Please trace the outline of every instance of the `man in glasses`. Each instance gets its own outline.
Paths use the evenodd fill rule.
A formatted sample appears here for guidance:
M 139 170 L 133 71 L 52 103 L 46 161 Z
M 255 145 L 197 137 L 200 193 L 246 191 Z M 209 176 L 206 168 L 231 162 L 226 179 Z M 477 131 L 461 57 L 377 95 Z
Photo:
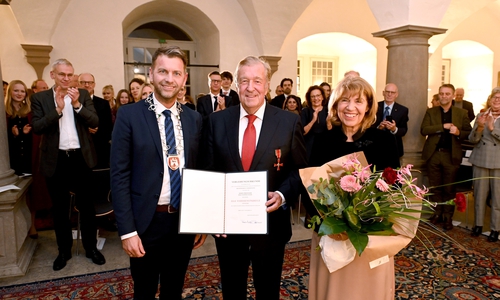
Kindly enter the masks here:
M 404 151 L 402 137 L 406 134 L 408 129 L 407 124 L 409 119 L 408 116 L 408 108 L 396 102 L 398 95 L 398 87 L 393 83 L 387 83 L 383 92 L 384 100 L 378 103 L 377 120 L 374 126 L 381 130 L 386 130 L 393 134 L 395 137 L 398 149 L 398 154 L 400 158 L 404 155 Z

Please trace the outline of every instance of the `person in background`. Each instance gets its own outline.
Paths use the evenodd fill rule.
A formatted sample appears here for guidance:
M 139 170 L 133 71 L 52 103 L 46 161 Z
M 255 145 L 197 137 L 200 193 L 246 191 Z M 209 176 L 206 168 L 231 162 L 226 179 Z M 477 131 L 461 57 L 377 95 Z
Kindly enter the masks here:
M 132 96 L 127 89 L 123 89 L 117 92 L 116 99 L 117 99 L 115 105 L 112 110 L 112 119 L 113 125 L 115 122 L 118 109 L 122 106 L 130 103 L 134 103 L 133 97 Z
M 485 215 L 486 203 L 489 193 L 491 193 L 491 209 L 489 242 L 497 242 L 500 229 L 500 178 L 500 138 L 500 87 L 496 87 L 492 91 L 488 98 L 485 111 L 478 114 L 473 128 L 469 136 L 469 140 L 474 146 L 473 150 L 469 158 L 473 171 L 473 186 L 475 207 L 474 224 L 471 235 L 474 237 L 481 235 L 483 227 Z
M 279 108 L 282 108 L 284 102 L 287 97 L 291 94 L 293 86 L 293 80 L 290 78 L 283 78 L 281 81 L 280 85 L 284 93 L 277 96 L 271 100 L 270 104 Z M 300 102 L 302 102 L 301 99 Z
M 300 102 L 300 98 L 294 95 L 289 95 L 285 101 L 283 105 L 283 109 L 287 111 L 289 111 L 298 115 L 300 115 L 300 113 L 302 110 L 301 104 Z
M 140 101 L 142 96 L 140 92 L 141 86 L 144 84 L 144 80 L 143 80 L 139 78 L 134 78 L 130 81 L 129 86 L 129 91 L 133 98 L 134 102 L 136 102 Z
M 464 99 L 464 89 L 462 88 L 457 88 L 455 92 L 455 98 L 453 101 L 453 106 L 467 110 L 468 114 L 468 116 L 471 122 L 475 119 L 475 116 L 473 107 L 473 103 Z
M 349 70 L 351 71 L 347 71 L 344 75 L 344 77 L 350 76 L 353 77 L 360 77 L 360 73 L 359 72 L 354 70 Z
M 177 101 L 182 104 L 194 110 L 196 110 L 196 108 L 191 97 L 188 95 L 186 95 L 186 88 L 184 87 L 182 87 L 177 95 Z
M 42 79 L 38 79 L 34 81 L 33 82 L 31 86 L 32 92 L 35 93 L 46 90 L 49 88 L 46 82 Z
M 2 97 L 4 98 L 7 94 L 7 92 L 8 82 L 4 81 L 3 82 L 3 93 Z
M 79 77 L 79 87 L 88 91 L 93 102 L 99 121 L 98 127 L 92 128 L 88 128 L 92 136 L 97 157 L 97 162 L 96 169 L 104 169 L 109 167 L 110 144 L 112 128 L 113 126 L 111 109 L 108 101 L 95 95 L 95 77 L 89 73 L 82 73 Z
M 221 86 L 221 95 L 223 96 L 227 96 L 231 97 L 231 105 L 238 105 L 239 103 L 239 98 L 238 94 L 235 90 L 231 89 L 231 86 L 233 82 L 233 75 L 231 72 L 227 71 L 223 71 L 220 75 L 221 75 L 221 81 L 222 79 Z
M 150 83 L 144 83 L 141 87 L 140 91 L 141 99 L 146 99 L 149 95 L 149 94 L 153 92 L 154 88 L 152 84 Z
M 76 194 L 76 204 L 80 212 L 82 243 L 86 252 L 86 257 L 91 258 L 92 262 L 98 265 L 105 264 L 106 260 L 96 247 L 97 241 L 97 230 L 94 204 L 89 194 L 91 169 L 96 165 L 97 159 L 89 128 L 96 128 L 100 123 L 94 107 L 93 102 L 87 90 L 75 88 L 70 86 L 74 71 L 72 64 L 66 59 L 56 59 L 52 65 L 50 75 L 55 83 L 52 89 L 33 94 L 31 101 L 33 117 L 32 121 L 33 133 L 42 135 L 40 167 L 42 174 L 46 177 L 47 185 L 52 202 L 52 212 L 59 254 L 53 264 L 53 271 L 62 270 L 71 257 L 71 250 L 73 243 L 72 230 L 69 216 L 70 206 L 69 196 L 71 191 Z
M 281 85 L 277 85 L 279 86 L 276 86 L 275 93 L 276 96 L 282 95 L 284 93 L 283 91 L 283 87 L 282 89 Z
M 439 89 L 439 98 L 440 106 L 427 109 L 421 124 L 420 134 L 427 137 L 422 152 L 422 157 L 427 167 L 428 171 L 429 185 L 437 188 L 432 189 L 432 194 L 430 200 L 437 203 L 442 203 L 455 198 L 455 185 L 447 185 L 455 182 L 457 172 L 461 164 L 463 155 L 462 150 L 462 141 L 468 137 L 472 129 L 470 123 L 466 110 L 457 108 L 452 105 L 455 89 L 452 84 L 443 84 Z M 434 214 L 430 217 L 429 221 L 433 224 L 443 223 L 443 229 L 448 230 L 453 229 L 452 220 L 455 208 L 455 205 L 437 205 L 434 209 Z
M 16 175 L 32 174 L 32 164 L 33 136 L 31 124 L 31 109 L 29 99 L 27 96 L 27 88 L 24 82 L 20 80 L 14 80 L 8 85 L 7 94 L 5 98 L 5 107 L 7 123 L 7 133 L 9 150 L 10 164 Z M 31 224 L 28 235 L 33 238 L 37 238 L 38 236 L 35 224 L 36 211 L 34 208 L 33 197 L 28 197 L 27 202 L 31 215 Z
M 385 130 L 391 133 L 395 137 L 398 149 L 398 154 L 400 158 L 404 155 L 404 149 L 402 137 L 406 135 L 408 128 L 407 124 L 409 119 L 408 114 L 408 108 L 396 102 L 398 95 L 398 89 L 396 85 L 392 83 L 388 83 L 382 93 L 385 100 L 378 102 L 377 120 L 373 126 L 381 130 Z
M 330 98 L 331 90 L 331 86 L 330 84 L 326 82 L 322 82 L 319 86 L 325 91 L 325 99 L 327 103 L 329 99 Z
M 304 108 L 301 113 L 301 122 L 304 127 L 304 136 L 308 160 L 309 160 L 314 142 L 314 136 L 328 130 L 327 123 L 327 118 L 328 112 L 324 89 L 319 86 L 315 85 L 310 87 L 306 93 L 306 99 L 307 107 Z
M 439 94 L 434 94 L 431 101 L 431 107 L 436 107 L 440 106 L 439 99 Z
M 107 85 L 102 88 L 102 92 L 103 98 L 104 100 L 108 101 L 111 110 L 115 105 L 116 103 L 116 99 L 114 98 L 115 94 L 114 89 L 112 85 Z

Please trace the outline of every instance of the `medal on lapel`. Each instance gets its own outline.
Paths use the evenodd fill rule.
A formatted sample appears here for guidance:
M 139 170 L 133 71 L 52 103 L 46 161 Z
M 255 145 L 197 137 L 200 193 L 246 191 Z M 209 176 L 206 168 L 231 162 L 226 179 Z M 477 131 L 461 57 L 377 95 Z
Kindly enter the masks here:
M 179 158 L 179 156 L 174 154 L 169 154 L 167 158 L 167 164 L 169 168 L 173 171 L 176 171 L 179 167 L 180 163 Z
M 278 172 L 283 165 L 284 164 L 280 162 L 281 158 L 281 149 L 275 149 L 275 155 L 277 159 L 277 163 L 274 164 L 274 167 L 277 167 L 277 170 Z

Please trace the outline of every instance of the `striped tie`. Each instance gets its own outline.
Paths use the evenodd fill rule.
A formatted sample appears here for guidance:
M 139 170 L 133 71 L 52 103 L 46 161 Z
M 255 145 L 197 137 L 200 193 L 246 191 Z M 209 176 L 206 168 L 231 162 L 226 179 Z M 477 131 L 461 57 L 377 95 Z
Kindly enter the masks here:
M 170 203 L 174 208 L 178 209 L 180 201 L 181 182 L 180 173 L 180 169 L 175 170 L 175 171 L 169 168 L 170 180 Z M 166 142 L 169 147 L 168 154 L 176 154 L 176 143 L 173 125 L 171 118 L 171 111 L 167 109 L 163 113 L 165 116 L 165 126 Z

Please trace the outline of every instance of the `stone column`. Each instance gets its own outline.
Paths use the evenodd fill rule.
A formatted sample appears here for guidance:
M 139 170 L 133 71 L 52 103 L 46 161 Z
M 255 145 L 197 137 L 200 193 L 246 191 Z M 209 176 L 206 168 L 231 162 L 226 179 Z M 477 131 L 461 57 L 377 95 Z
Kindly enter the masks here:
M 421 158 L 421 152 L 426 138 L 420 134 L 420 126 L 427 108 L 428 84 L 428 61 L 429 57 L 428 48 L 428 39 L 434 35 L 445 33 L 447 29 L 409 25 L 400 27 L 381 31 L 372 34 L 375 37 L 385 38 L 388 42 L 388 55 L 386 83 L 395 83 L 398 87 L 399 95 L 396 101 L 409 108 L 409 114 L 408 131 L 406 135 L 403 139 L 405 151 L 403 159 L 404 164 L 410 163 L 419 169 L 423 169 Z
M 273 74 L 278 70 L 278 64 L 281 59 L 281 57 L 279 56 L 260 56 L 260 58 L 266 60 L 269 64 L 271 68 L 271 72 L 270 76 L 272 79 Z
M 28 230 L 31 224 L 30 212 L 26 204 L 26 196 L 28 188 L 31 182 L 31 178 L 19 179 L 10 167 L 6 121 L 4 101 L 0 101 L 0 187 L 8 185 L 16 185 L 20 190 L 8 191 L 0 193 L 0 278 L 25 275 L 36 247 L 36 242 L 27 236 Z M 0 70 L 0 82 L 2 78 Z M 1 95 L 4 95 L 2 90 Z

